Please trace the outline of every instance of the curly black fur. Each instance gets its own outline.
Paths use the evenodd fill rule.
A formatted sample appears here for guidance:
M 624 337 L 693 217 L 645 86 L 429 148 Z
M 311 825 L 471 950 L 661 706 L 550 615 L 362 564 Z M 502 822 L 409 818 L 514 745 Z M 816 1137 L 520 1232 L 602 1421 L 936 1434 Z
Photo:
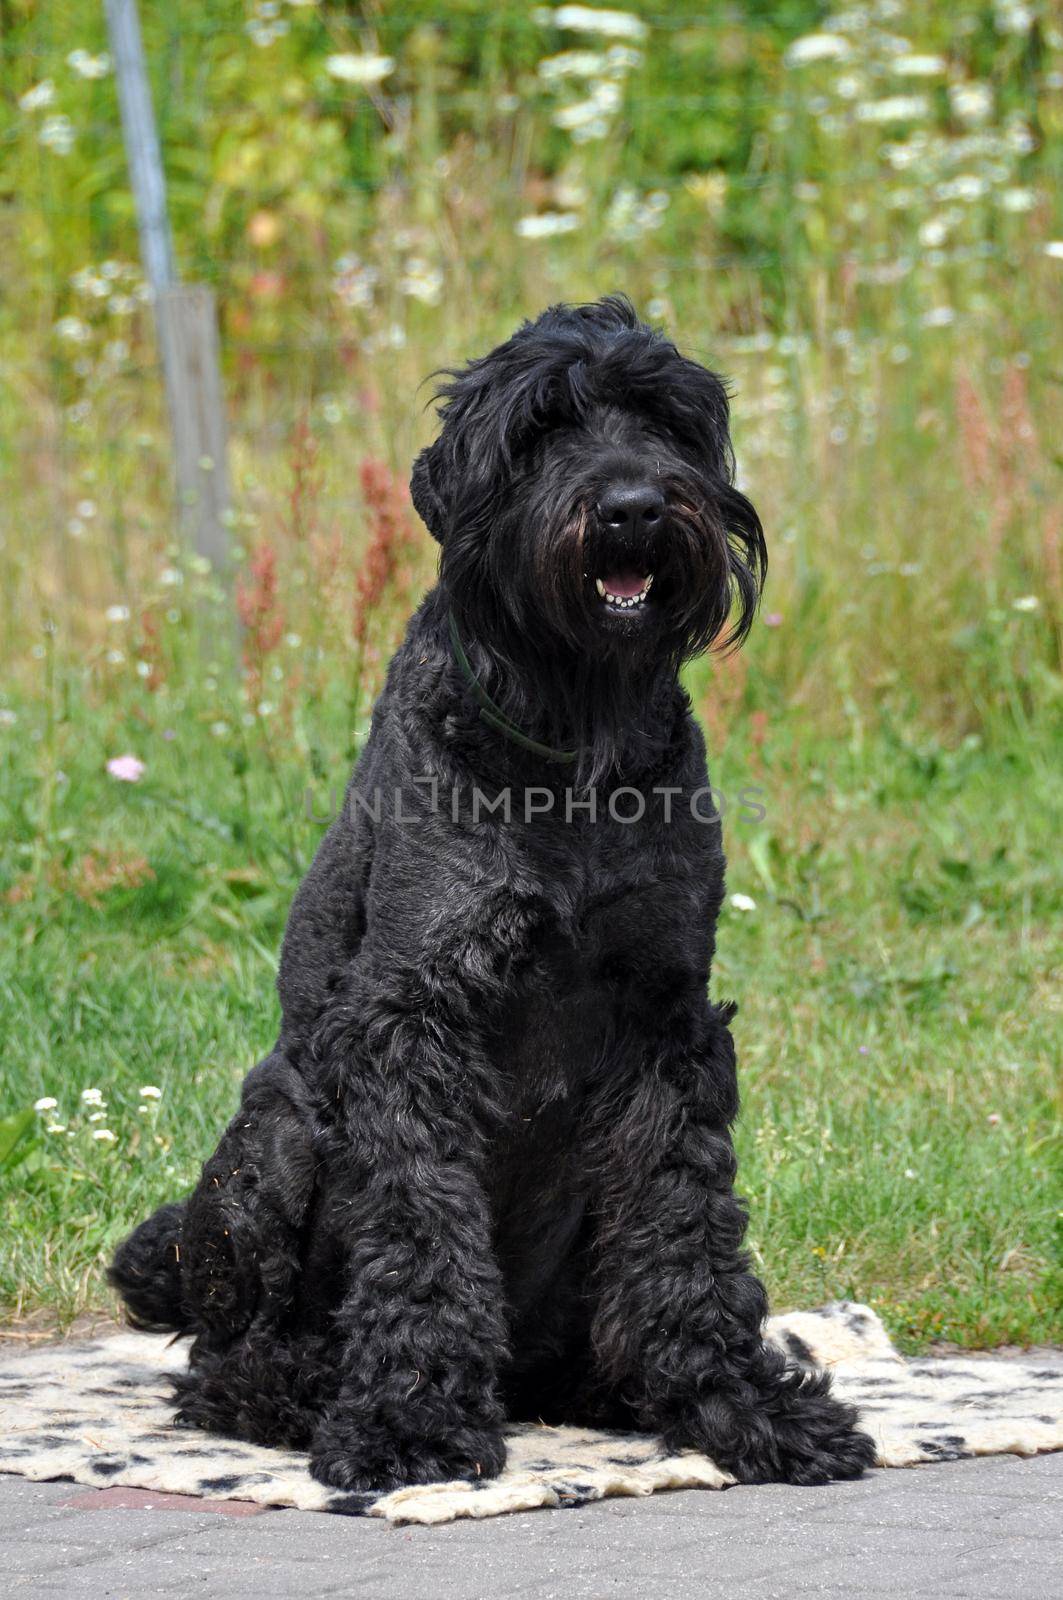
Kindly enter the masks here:
M 795 1371 L 762 1337 L 766 1298 L 740 1246 L 746 1226 L 729 1132 L 738 1105 L 729 1009 L 706 998 L 725 865 L 705 794 L 694 817 L 688 800 L 708 783 L 703 742 L 676 675 L 684 658 L 749 629 L 767 562 L 759 519 L 735 486 L 725 386 L 637 319 L 624 300 L 553 309 L 445 382 L 442 433 L 414 465 L 413 500 L 442 549 L 440 576 L 394 660 L 346 800 L 293 903 L 280 968 L 283 1027 L 274 1052 L 247 1077 L 240 1107 L 187 1202 L 161 1210 L 120 1247 L 111 1274 L 137 1323 L 194 1333 L 189 1372 L 178 1381 L 179 1418 L 212 1431 L 311 1450 L 313 1472 L 329 1485 L 365 1489 L 499 1472 L 506 1417 L 638 1426 L 709 1454 L 743 1481 L 817 1482 L 860 1474 L 873 1450 L 823 1376 Z M 569 766 L 532 753 L 482 716 L 447 631 L 451 611 L 483 689 L 529 738 L 580 752 Z M 615 486 L 657 489 L 664 514 L 623 524 L 600 509 Z M 655 578 L 646 604 L 625 612 L 600 598 L 595 579 L 631 571 Z M 622 824 L 606 808 L 618 785 L 628 791 L 618 813 L 644 817 Z M 513 811 L 475 809 L 510 790 Z

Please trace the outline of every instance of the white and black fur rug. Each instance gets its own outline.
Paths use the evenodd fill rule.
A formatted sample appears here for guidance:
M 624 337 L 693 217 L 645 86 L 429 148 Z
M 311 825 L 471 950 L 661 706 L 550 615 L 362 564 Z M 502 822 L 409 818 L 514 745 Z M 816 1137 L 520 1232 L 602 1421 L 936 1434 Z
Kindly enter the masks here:
M 644 1495 L 663 1489 L 727 1487 L 733 1480 L 707 1457 L 691 1452 L 669 1455 L 653 1436 L 531 1424 L 515 1427 L 508 1437 L 508 1465 L 497 1479 L 405 1488 L 384 1495 L 341 1493 L 312 1480 L 305 1455 L 173 1428 L 166 1375 L 184 1356 L 166 1337 L 127 1332 L 93 1341 L 54 1345 L 0 1364 L 0 1471 L 38 1480 L 69 1478 L 94 1487 L 117 1486 L 383 1518 L 395 1523 L 432 1523 L 544 1507 L 575 1506 L 610 1495 Z M 894 1467 L 996 1453 L 1032 1454 L 1063 1448 L 1063 1368 L 1002 1358 L 903 1358 L 896 1352 L 877 1316 L 866 1306 L 846 1302 L 772 1318 L 767 1332 L 799 1364 L 819 1363 L 833 1370 L 837 1393 L 859 1407 L 862 1425 L 876 1440 L 879 1466 Z

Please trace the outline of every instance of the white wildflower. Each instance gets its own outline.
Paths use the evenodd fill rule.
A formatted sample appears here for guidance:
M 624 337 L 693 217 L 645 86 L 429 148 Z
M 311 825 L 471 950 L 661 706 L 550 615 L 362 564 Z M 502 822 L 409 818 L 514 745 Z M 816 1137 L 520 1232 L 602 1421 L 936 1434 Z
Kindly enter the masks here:
M 94 1130 L 92 1134 L 92 1138 L 97 1141 L 107 1142 L 112 1143 L 116 1142 L 116 1136 L 110 1129 L 104 1128 Z
M 98 55 L 93 55 L 85 49 L 74 49 L 66 58 L 68 65 L 83 78 L 93 80 L 107 76 L 111 69 L 111 57 L 105 52 Z
M 852 54 L 852 47 L 849 41 L 840 35 L 824 32 L 814 32 L 793 41 L 784 54 L 784 64 L 791 66 L 803 65 L 821 61 L 837 61 L 846 59 Z
M 538 65 L 538 74 L 544 83 L 551 84 L 568 77 L 594 78 L 602 76 L 606 69 L 606 55 L 602 52 L 583 50 L 572 50 L 541 59 Z
M 947 62 L 940 56 L 912 54 L 898 56 L 891 64 L 891 70 L 897 76 L 925 78 L 941 76 L 947 71 Z
M 1051 258 L 1063 260 L 1063 240 L 1047 241 L 1043 247 L 1043 253 L 1047 256 Z
M 25 92 L 19 97 L 18 104 L 22 111 L 31 112 L 46 108 L 55 102 L 56 93 L 54 82 L 50 79 L 45 79 Z
M 80 1098 L 84 1104 L 101 1107 L 105 1107 L 102 1091 L 97 1088 L 87 1088 L 81 1092 Z
M 586 185 L 579 179 L 569 175 L 559 175 L 554 181 L 552 187 L 552 197 L 560 210 L 576 210 L 585 205 L 589 198 Z
M 754 899 L 746 894 L 739 893 L 735 893 L 730 896 L 730 905 L 736 910 L 744 912 L 751 912 L 756 910 L 756 903 Z
M 903 142 L 889 142 L 882 147 L 882 153 L 894 171 L 901 172 L 917 167 L 926 155 L 924 141 L 919 134 Z
M 428 305 L 437 305 L 441 299 L 444 281 L 442 270 L 415 256 L 407 261 L 405 271 L 400 281 L 400 288 L 403 293 Z
M 621 90 L 618 84 L 608 81 L 602 81 L 594 85 L 587 98 L 560 108 L 554 114 L 552 119 L 555 125 L 563 130 L 588 136 L 588 129 L 606 128 L 606 119 L 618 110 L 621 99 Z M 602 135 L 594 133 L 595 138 Z
M 627 241 L 632 241 L 659 227 L 668 204 L 668 195 L 662 191 L 655 191 L 642 200 L 633 188 L 624 184 L 615 193 L 605 216 L 605 230 L 613 237 Z
M 648 30 L 645 23 L 640 17 L 627 12 L 576 5 L 562 5 L 551 12 L 545 8 L 535 13 L 535 19 L 546 26 L 551 24 L 559 29 L 636 40 L 645 39 Z
M 865 102 L 857 107 L 856 113 L 858 121 L 874 123 L 917 120 L 928 115 L 930 111 L 930 102 L 926 95 L 915 94 L 889 96 L 877 101 Z
M 57 320 L 54 326 L 54 332 L 59 338 L 71 343 L 84 344 L 91 338 L 91 332 L 88 326 L 80 319 L 74 316 L 65 316 Z
M 920 320 L 923 327 L 930 328 L 949 326 L 955 322 L 957 312 L 950 306 L 940 306 L 931 309 L 924 313 Z
M 53 1121 L 47 1124 L 45 1131 L 50 1134 L 61 1134 L 67 1132 L 66 1125 L 60 1124 Z
M 345 255 L 336 260 L 332 284 L 333 292 L 350 308 L 366 308 L 372 305 L 379 276 L 376 268 L 364 262 L 356 255 Z
M 581 220 L 578 214 L 570 212 L 546 212 L 522 217 L 516 223 L 515 230 L 519 237 L 530 239 L 541 239 L 571 233 L 579 228 Z
M 1024 213 L 1033 209 L 1038 201 L 1036 191 L 1028 188 L 1010 188 L 1000 192 L 1000 204 L 1005 211 L 1015 214 Z
M 54 1097 L 46 1096 L 35 1101 L 33 1109 L 39 1113 L 56 1109 L 58 1105 L 58 1101 Z
M 605 60 L 606 76 L 621 77 L 642 63 L 644 57 L 641 51 L 625 45 L 614 45 L 607 50 Z
M 940 248 L 946 241 L 951 224 L 951 220 L 947 215 L 928 219 L 920 226 L 919 233 L 920 242 L 925 248 L 932 249 Z
M 45 119 L 37 137 L 41 144 L 58 155 L 68 155 L 72 149 L 74 144 L 74 130 L 70 119 L 64 115 L 58 115 Z
M 127 622 L 130 618 L 130 608 L 125 605 L 117 604 L 109 606 L 106 610 L 105 615 L 107 621 L 113 623 Z
M 994 20 L 996 31 L 1006 34 L 1027 34 L 1034 24 L 1034 10 L 1029 6 L 1021 3 L 1017 0 L 999 0 L 995 7 Z
M 853 72 L 841 74 L 834 84 L 834 91 L 841 99 L 854 100 L 860 97 L 868 87 L 866 78 L 861 74 Z
M 91 267 L 81 268 L 71 276 L 70 282 L 75 291 L 96 299 L 106 299 L 111 291 L 110 285 L 106 277 Z
M 139 1093 L 140 1097 L 144 1099 L 159 1101 L 162 1097 L 162 1092 L 160 1088 L 154 1085 L 149 1085 L 140 1086 Z
M 287 19 L 263 21 L 259 16 L 245 22 L 245 30 L 258 48 L 267 48 L 290 31 Z
M 953 113 L 962 121 L 973 123 L 983 121 L 991 115 L 993 108 L 993 92 L 990 85 L 982 83 L 959 83 L 949 86 L 949 98 Z
M 329 56 L 325 61 L 325 70 L 332 77 L 342 82 L 366 86 L 376 85 L 394 71 L 395 63 L 393 57 L 371 54 L 342 53 Z
M 1030 594 L 1016 598 L 1012 603 L 1012 609 L 1018 612 L 1027 613 L 1035 612 L 1040 609 L 1041 602 L 1039 596 Z
M 972 202 L 981 198 L 987 193 L 988 187 L 986 180 L 976 174 L 968 173 L 958 175 L 954 178 L 938 184 L 935 189 L 935 194 L 938 199 L 945 200 L 957 199 L 967 202 Z

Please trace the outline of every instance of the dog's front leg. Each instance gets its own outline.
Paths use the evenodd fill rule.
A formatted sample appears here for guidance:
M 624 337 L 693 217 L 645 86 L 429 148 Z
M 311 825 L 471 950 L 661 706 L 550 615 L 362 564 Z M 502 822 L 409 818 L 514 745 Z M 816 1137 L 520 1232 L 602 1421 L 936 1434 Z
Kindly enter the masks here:
M 491 1250 L 488 1204 L 478 1174 L 483 1128 L 484 1083 L 477 1080 L 477 1046 L 468 1022 L 459 1035 L 449 1005 L 423 997 L 419 1005 L 373 990 L 352 1003 L 359 1020 L 344 1041 L 331 1041 L 351 1062 L 336 1085 L 342 1108 L 341 1176 L 329 1225 L 345 1243 L 348 1290 L 337 1321 L 342 1388 L 314 1435 L 311 1470 L 322 1481 L 341 1488 L 385 1490 L 404 1484 L 494 1475 L 506 1460 L 496 1376 L 506 1345 L 501 1278 Z
M 768 1300 L 741 1247 L 747 1216 L 732 1187 L 736 1165 L 728 1127 L 737 1109 L 733 1045 L 724 1018 L 699 997 L 667 1020 L 667 1033 L 650 1040 L 622 1115 L 603 1128 L 599 1295 L 593 1340 L 604 1375 L 631 1399 L 644 1425 L 659 1432 L 671 1448 L 699 1448 L 742 1482 L 783 1481 L 806 1484 L 856 1476 L 875 1459 L 871 1439 L 855 1430 L 855 1411 L 831 1396 L 827 1374 L 796 1371 L 762 1335 Z

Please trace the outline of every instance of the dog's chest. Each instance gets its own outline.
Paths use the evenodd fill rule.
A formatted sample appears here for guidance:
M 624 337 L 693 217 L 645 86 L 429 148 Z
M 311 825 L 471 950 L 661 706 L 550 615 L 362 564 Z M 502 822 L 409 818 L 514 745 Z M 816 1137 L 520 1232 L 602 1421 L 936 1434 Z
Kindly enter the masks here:
M 576 1107 L 585 1094 L 615 1070 L 621 1048 L 637 1026 L 638 1015 L 646 1005 L 655 1010 L 676 985 L 684 983 L 703 957 L 704 936 L 699 934 L 691 905 L 666 882 L 640 883 L 603 875 L 578 904 L 575 914 L 559 914 L 556 906 L 544 910 L 543 922 L 527 957 L 513 970 L 495 1036 L 496 1062 L 512 1111 L 523 1117 L 534 1116 L 545 1106 L 568 1100 Z

